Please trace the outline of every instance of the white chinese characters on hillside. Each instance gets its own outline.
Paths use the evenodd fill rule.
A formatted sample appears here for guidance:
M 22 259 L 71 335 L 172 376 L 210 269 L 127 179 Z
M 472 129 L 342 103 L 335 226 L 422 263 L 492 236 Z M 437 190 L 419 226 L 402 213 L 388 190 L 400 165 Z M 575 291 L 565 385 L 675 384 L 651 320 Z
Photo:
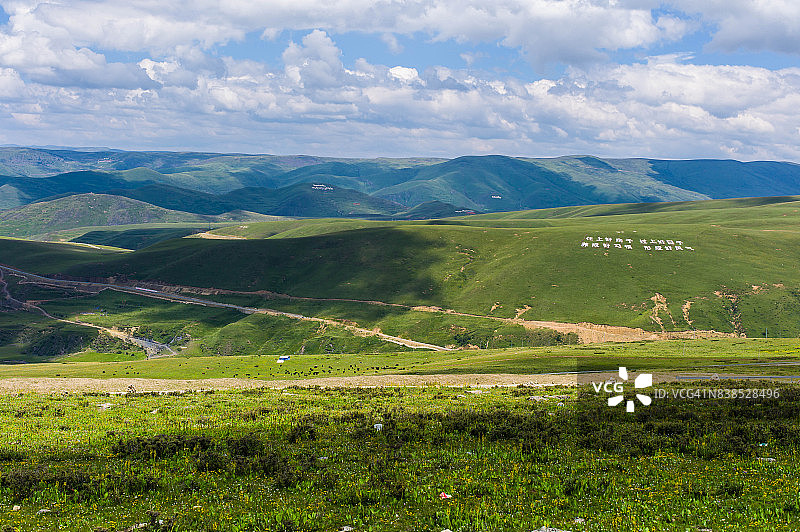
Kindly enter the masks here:
M 656 239 L 638 238 L 634 239 L 621 237 L 597 236 L 587 236 L 580 243 L 580 248 L 613 249 L 631 250 L 640 249 L 647 251 L 672 252 L 692 252 L 696 250 L 691 246 L 686 245 L 683 240 L 671 239 Z

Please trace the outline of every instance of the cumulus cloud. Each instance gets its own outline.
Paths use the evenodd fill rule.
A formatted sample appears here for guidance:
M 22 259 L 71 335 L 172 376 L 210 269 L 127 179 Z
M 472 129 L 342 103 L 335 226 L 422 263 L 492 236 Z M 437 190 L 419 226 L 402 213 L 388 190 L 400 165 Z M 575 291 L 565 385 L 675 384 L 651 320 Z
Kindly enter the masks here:
M 686 14 L 663 14 L 661 0 L 435 0 L 252 1 L 156 3 L 151 0 L 80 0 L 58 4 L 28 0 L 0 1 L 11 19 L 0 31 L 0 139 L 14 143 L 96 145 L 115 139 L 120 147 L 191 149 L 342 155 L 455 155 L 467 153 L 504 153 L 522 155 L 556 155 L 579 152 L 615 156 L 724 156 L 799 159 L 800 70 L 699 64 L 691 53 L 654 56 L 627 65 L 610 62 L 615 50 L 645 51 L 665 42 L 676 41 L 704 24 L 716 27 L 711 46 L 724 50 L 745 48 L 796 52 L 798 8 L 786 0 L 774 0 L 774 12 L 746 0 L 673 0 L 669 3 Z M 463 50 L 464 68 L 407 64 L 399 54 L 388 66 L 361 59 L 347 60 L 335 41 L 338 32 L 372 33 L 393 52 L 402 53 L 401 42 L 453 41 L 457 43 L 492 43 L 518 51 L 535 66 L 553 62 L 567 63 L 565 73 L 532 80 L 472 69 L 474 61 L 487 64 L 488 48 Z M 276 66 L 258 60 L 219 56 L 215 47 L 251 33 L 274 40 L 286 29 L 296 31 Z M 136 52 L 130 63 L 109 60 L 110 51 Z
M 344 75 L 344 68 L 340 59 L 341 51 L 327 34 L 319 30 L 314 30 L 303 38 L 301 46 L 292 42 L 282 55 L 285 66 L 286 76 L 294 83 L 303 87 L 316 88 L 334 87 L 339 85 Z
M 233 40 L 241 40 L 247 32 L 259 31 L 266 38 L 274 38 L 282 29 L 301 30 L 321 29 L 336 32 L 354 31 L 378 34 L 394 54 L 403 50 L 396 36 L 424 33 L 436 40 L 454 40 L 471 42 L 500 41 L 503 45 L 520 49 L 535 62 L 590 60 L 602 56 L 600 51 L 646 46 L 660 41 L 680 38 L 689 27 L 682 19 L 672 16 L 653 17 L 650 9 L 659 5 L 655 0 L 630 2 L 607 0 L 499 0 L 492 2 L 477 0 L 414 0 L 407 2 L 388 2 L 377 0 L 345 0 L 333 3 L 321 0 L 290 2 L 272 0 L 227 2 L 191 2 L 187 0 L 161 3 L 144 0 L 106 0 L 100 2 L 85 0 L 57 4 L 35 0 L 5 1 L 2 6 L 10 15 L 9 27 L 12 33 L 38 36 L 58 48 L 85 47 L 131 51 L 147 51 L 159 56 L 169 55 L 177 46 L 193 44 L 206 48 Z
M 285 48 L 283 69 L 269 70 L 259 63 L 226 59 L 222 75 L 209 70 L 196 74 L 195 83 L 173 83 L 170 77 L 181 71 L 180 61 L 141 61 L 142 69 L 160 85 L 149 89 L 68 89 L 22 81 L 12 68 L 0 70 L 0 89 L 18 100 L 3 99 L 0 108 L 14 114 L 0 125 L 37 135 L 40 144 L 42 131 L 54 130 L 80 144 L 97 144 L 108 138 L 119 138 L 121 131 L 138 143 L 127 147 L 161 147 L 283 153 L 306 152 L 334 155 L 456 155 L 466 153 L 505 153 L 521 155 L 555 155 L 578 152 L 612 156 L 646 156 L 768 158 L 799 159 L 797 111 L 800 100 L 800 69 L 771 70 L 757 67 L 685 64 L 686 56 L 662 56 L 629 65 L 605 65 L 583 70 L 572 70 L 557 78 L 524 82 L 514 78 L 478 77 L 472 71 L 438 67 L 420 71 L 413 67 L 375 65 L 361 59 L 348 69 L 343 65 L 340 51 L 327 33 L 317 30 Z
M 793 0 L 775 0 L 763 1 L 741 0 L 673 0 L 671 4 L 690 13 L 694 13 L 703 21 L 716 27 L 710 46 L 711 49 L 722 51 L 735 51 L 740 49 L 759 51 L 772 51 L 793 54 L 800 54 L 800 3 Z

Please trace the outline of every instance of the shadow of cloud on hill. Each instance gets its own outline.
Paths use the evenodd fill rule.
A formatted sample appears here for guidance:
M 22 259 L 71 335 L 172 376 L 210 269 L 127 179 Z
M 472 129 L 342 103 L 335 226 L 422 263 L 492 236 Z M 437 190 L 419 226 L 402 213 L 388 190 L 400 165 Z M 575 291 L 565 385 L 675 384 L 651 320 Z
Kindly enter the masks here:
M 441 284 L 431 276 L 430 270 L 444 252 L 444 243 L 424 236 L 418 231 L 387 227 L 356 230 L 301 238 L 251 240 L 221 240 L 177 239 L 163 242 L 147 248 L 102 262 L 75 266 L 64 272 L 67 276 L 86 278 L 111 278 L 145 281 L 152 281 L 201 287 L 251 291 L 265 290 L 301 296 L 364 299 L 401 303 L 435 302 L 439 300 Z

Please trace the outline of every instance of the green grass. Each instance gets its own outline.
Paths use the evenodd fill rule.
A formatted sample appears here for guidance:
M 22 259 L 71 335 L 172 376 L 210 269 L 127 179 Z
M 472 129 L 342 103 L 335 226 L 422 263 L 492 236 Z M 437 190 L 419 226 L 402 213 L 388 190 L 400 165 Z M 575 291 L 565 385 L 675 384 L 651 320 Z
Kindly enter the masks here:
M 236 377 L 270 380 L 393 374 L 535 374 L 583 371 L 615 371 L 621 365 L 635 371 L 708 373 L 743 375 L 800 375 L 797 365 L 769 366 L 777 362 L 800 362 L 800 341 L 787 339 L 724 339 L 726 340 L 640 342 L 625 344 L 603 344 L 584 346 L 550 346 L 546 347 L 469 350 L 442 352 L 420 351 L 346 354 L 326 353 L 293 355 L 289 363 L 276 364 L 277 355 L 215 356 L 195 356 L 119 362 L 93 355 L 91 360 L 67 357 L 54 364 L 35 364 L 0 366 L 0 377 L 47 376 L 104 378 L 134 376 L 143 378 L 190 379 Z M 745 364 L 723 368 L 720 364 Z
M 140 232 L 158 234 L 162 232 L 167 233 L 173 231 L 188 230 L 193 233 L 201 230 L 206 231 L 225 227 L 240 220 L 232 220 L 228 222 L 199 223 L 183 223 L 177 222 L 169 223 L 128 224 L 116 226 L 98 226 L 80 227 L 72 229 L 55 231 L 34 235 L 28 238 L 32 240 L 54 242 L 82 242 L 82 237 L 93 233 L 106 236 L 110 238 L 125 238 L 131 235 L 135 235 Z M 121 234 L 116 236 L 117 231 Z M 96 242 L 87 242 L 93 244 Z M 126 246 L 117 246 L 123 248 Z
M 102 194 L 79 194 L 54 200 L 35 203 L 15 209 L 0 212 L 0 235 L 21 237 L 35 235 L 47 231 L 57 231 L 92 226 L 110 226 L 130 224 L 181 222 L 204 222 L 203 216 L 164 209 L 142 202 L 121 197 Z
M 207 227 L 171 228 L 155 228 L 124 230 L 108 230 L 90 231 L 70 240 L 75 242 L 134 250 L 143 248 L 161 241 L 176 238 L 180 238 L 207 230 Z
M 658 314 L 666 330 L 712 329 L 756 336 L 800 336 L 800 245 L 800 202 L 766 203 L 760 200 L 732 202 L 726 200 L 669 211 L 655 205 L 650 213 L 541 219 L 538 212 L 506 213 L 501 217 L 478 216 L 442 222 L 414 223 L 291 221 L 236 225 L 223 231 L 229 235 L 271 237 L 240 240 L 181 239 L 166 241 L 127 255 L 44 246 L 9 240 L 0 241 L 0 261 L 39 272 L 89 277 L 125 276 L 188 285 L 249 291 L 266 290 L 306 297 L 366 299 L 411 305 L 433 305 L 469 313 L 513 317 L 519 308 L 531 307 L 523 316 L 528 319 L 609 324 L 660 330 L 653 318 L 656 293 L 664 297 L 669 314 L 662 309 Z M 697 251 L 677 253 L 581 249 L 578 244 L 588 235 L 681 239 Z M 688 323 L 681 308 L 691 301 Z
M 77 295 L 68 291 L 43 289 L 27 284 L 16 284 L 14 276 L 8 276 L 11 293 L 21 299 L 43 301 L 37 304 L 55 317 L 123 330 L 162 343 L 169 343 L 186 356 L 222 355 L 369 352 L 399 351 L 406 348 L 372 337 L 357 336 L 342 327 L 322 325 L 318 323 L 262 314 L 247 315 L 234 310 L 173 303 L 120 292 L 104 291 L 96 295 Z M 51 353 L 46 343 L 34 349 L 38 356 L 54 357 L 95 347 L 91 343 L 97 335 L 96 329 L 61 323 L 34 313 L 19 311 L 0 315 L 6 342 L 0 345 L 0 355 L 8 359 L 24 359 L 37 341 L 35 336 L 46 331 L 58 331 L 58 336 L 80 333 L 82 339 L 68 342 L 69 349 L 64 353 L 64 342 L 54 344 Z M 32 326 L 24 328 L 29 321 Z
M 98 334 L 92 329 L 53 321 L 36 314 L 25 312 L 0 312 L 0 363 L 33 363 L 50 361 L 62 355 L 74 352 L 89 344 Z
M 314 219 L 292 220 L 269 222 L 258 222 L 236 225 L 213 230 L 212 233 L 225 236 L 232 236 L 251 239 L 280 238 L 295 238 L 313 236 L 344 231 L 380 227 L 390 227 L 395 225 L 399 222 L 359 220 L 321 218 Z
M 22 269 L 28 268 L 34 270 L 40 270 L 43 265 L 47 264 L 48 273 L 65 270 L 71 266 L 78 264 L 102 260 L 122 252 L 115 250 L 105 250 L 74 243 L 45 243 L 28 241 L 9 238 L 0 238 L 0 262 Z
M 150 521 L 146 530 L 324 531 L 348 526 L 365 531 L 520 531 L 550 526 L 565 530 L 796 530 L 800 524 L 800 473 L 797 469 L 798 389 L 781 386 L 779 399 L 755 401 L 658 401 L 632 415 L 606 406 L 588 390 L 514 388 L 469 395 L 463 389 L 264 390 L 173 395 L 17 395 L 4 398 L 0 419 L 6 433 L 26 436 L 0 444 L 0 520 L 8 530 L 97 529 L 119 530 Z

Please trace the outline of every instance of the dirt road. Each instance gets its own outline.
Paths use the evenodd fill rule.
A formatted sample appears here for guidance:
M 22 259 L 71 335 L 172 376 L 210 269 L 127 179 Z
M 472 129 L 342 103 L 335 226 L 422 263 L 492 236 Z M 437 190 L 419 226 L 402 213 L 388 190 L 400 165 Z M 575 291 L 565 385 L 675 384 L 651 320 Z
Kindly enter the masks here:
M 462 312 L 430 306 L 410 306 L 379 301 L 338 298 L 320 298 L 302 297 L 264 291 L 247 292 L 209 288 L 203 288 L 148 282 L 140 282 L 133 286 L 104 283 L 93 283 L 52 279 L 21 271 L 1 264 L 0 268 L 25 276 L 30 280 L 41 284 L 97 291 L 108 289 L 164 300 L 213 307 L 234 309 L 247 314 L 260 313 L 322 323 L 342 327 L 362 336 L 376 336 L 386 341 L 416 349 L 449 350 L 444 347 L 395 336 L 347 324 L 338 320 L 319 318 L 265 308 L 255 308 L 216 302 L 195 297 L 195 295 L 250 295 L 304 301 L 356 302 L 366 304 L 404 308 L 410 310 L 485 319 L 521 325 L 528 329 L 547 328 L 563 333 L 576 333 L 581 343 L 628 342 L 651 340 L 719 338 L 737 337 L 733 334 L 709 330 L 665 332 L 653 332 L 638 328 L 597 324 L 587 322 L 571 323 L 550 321 L 526 320 L 520 317 L 508 318 Z
M 476 388 L 528 386 L 533 387 L 562 386 L 571 387 L 620 379 L 616 371 L 599 372 L 544 374 L 487 374 L 375 375 L 315 378 L 288 380 L 271 380 L 228 378 L 205 379 L 89 378 L 23 377 L 0 378 L 0 395 L 23 393 L 126 393 L 132 385 L 137 392 L 175 392 L 209 390 L 253 389 L 258 388 L 283 389 L 294 387 L 351 388 L 386 387 L 430 387 L 434 386 Z M 762 379 L 785 382 L 800 382 L 800 375 L 792 378 L 730 374 L 703 374 L 669 371 L 653 373 L 653 383 L 718 379 L 722 381 L 729 379 Z
M 521 325 L 528 329 L 547 328 L 563 333 L 577 333 L 580 343 L 625 342 L 633 342 L 647 340 L 727 338 L 737 335 L 710 330 L 677 331 L 671 332 L 655 332 L 637 328 L 599 324 L 585 322 L 573 323 L 522 319 L 520 311 L 515 318 L 510 318 L 461 312 L 433 306 L 414 306 L 380 301 L 345 298 L 323 298 L 299 296 L 268 291 L 241 291 L 212 288 L 203 288 L 180 285 L 170 285 L 163 283 L 148 282 L 139 284 L 163 293 L 202 295 L 242 295 L 299 301 L 348 302 L 390 307 L 423 312 L 438 313 L 491 320 Z
M 145 338 L 135 336 L 126 332 L 97 325 L 85 322 L 64 319 L 53 316 L 40 307 L 31 303 L 18 301 L 13 298 L 8 291 L 7 287 L 7 283 L 4 278 L 3 268 L 0 267 L 0 294 L 5 300 L 9 304 L 15 308 L 37 312 L 52 320 L 93 328 L 104 332 L 114 337 L 143 348 L 149 358 L 175 355 L 177 353 L 168 345 L 164 344 Z M 14 275 L 22 275 L 15 272 Z
M 81 378 L 22 377 L 0 379 L 0 394 L 27 393 L 72 393 L 93 392 L 126 393 L 132 384 L 138 392 L 154 392 L 267 388 L 280 389 L 299 386 L 304 387 L 412 387 L 435 386 L 474 387 L 509 386 L 523 385 L 534 386 L 576 386 L 577 375 L 523 375 L 501 374 L 471 374 L 459 375 L 437 374 L 433 375 L 391 375 L 332 377 L 292 380 L 267 380 L 228 378 L 188 380 L 170 379 L 120 378 L 103 379 Z
M 344 328 L 349 331 L 361 336 L 375 336 L 389 342 L 415 349 L 428 349 L 438 351 L 450 350 L 449 348 L 391 335 L 359 327 L 341 322 L 337 320 L 312 317 L 265 308 L 248 307 L 185 296 L 178 294 L 150 288 L 112 284 L 47 278 L 0 264 L 0 269 L 20 276 L 33 283 L 48 286 L 55 286 L 99 292 L 103 290 L 111 290 L 174 302 L 210 307 L 231 309 L 247 314 L 254 314 L 258 313 L 320 323 Z M 49 317 L 53 317 L 36 307 L 35 307 Z M 96 327 L 88 324 L 82 324 Z

